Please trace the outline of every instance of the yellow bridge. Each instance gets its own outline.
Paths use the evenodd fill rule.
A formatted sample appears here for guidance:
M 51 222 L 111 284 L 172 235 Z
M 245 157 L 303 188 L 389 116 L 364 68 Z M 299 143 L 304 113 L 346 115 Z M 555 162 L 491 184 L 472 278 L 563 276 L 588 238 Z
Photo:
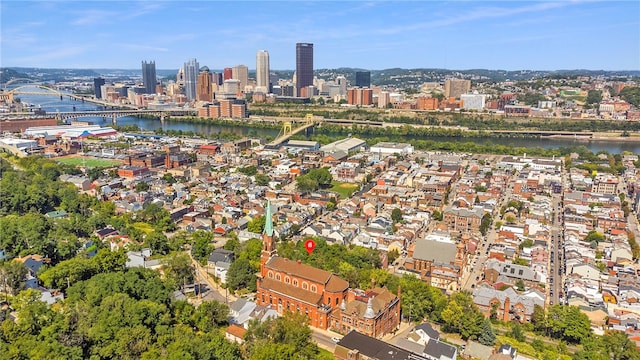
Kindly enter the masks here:
M 285 121 L 277 137 L 272 141 L 265 146 L 270 147 L 276 147 L 288 140 L 294 135 L 313 127 L 318 123 L 321 122 L 321 118 L 316 118 L 311 114 L 307 114 L 305 118 L 298 121 Z M 294 128 L 294 124 L 298 125 L 298 127 Z

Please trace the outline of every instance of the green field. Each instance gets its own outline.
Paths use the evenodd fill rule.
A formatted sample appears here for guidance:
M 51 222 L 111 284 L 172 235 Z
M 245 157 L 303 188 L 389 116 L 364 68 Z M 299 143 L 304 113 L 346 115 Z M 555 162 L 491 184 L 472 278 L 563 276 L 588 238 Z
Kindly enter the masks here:
M 67 165 L 78 166 L 85 166 L 91 168 L 104 168 L 116 166 L 123 164 L 121 161 L 93 158 L 71 157 L 64 158 L 56 159 L 57 162 L 62 163 Z
M 341 200 L 342 199 L 346 199 L 350 197 L 353 193 L 359 189 L 359 185 L 354 183 L 345 183 L 334 181 L 332 181 L 332 187 L 328 190 L 336 192 L 340 195 Z

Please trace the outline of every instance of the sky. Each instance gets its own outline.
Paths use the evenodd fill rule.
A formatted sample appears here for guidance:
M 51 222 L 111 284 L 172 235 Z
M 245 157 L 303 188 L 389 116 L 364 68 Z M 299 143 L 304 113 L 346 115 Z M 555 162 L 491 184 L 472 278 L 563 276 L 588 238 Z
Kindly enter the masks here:
M 348 67 L 376 70 L 391 68 L 415 68 L 533 70 L 585 69 L 594 70 L 640 70 L 640 1 L 468 1 L 258 1 L 91 1 L 56 1 L 1 0 L 0 5 L 0 66 L 13 67 L 139 69 L 143 60 L 156 61 L 156 69 L 178 69 L 189 59 L 196 58 L 201 66 L 217 69 L 243 64 L 255 70 L 255 51 L 262 49 L 269 51 L 271 70 L 295 70 L 295 44 L 299 42 L 314 43 L 314 69 Z

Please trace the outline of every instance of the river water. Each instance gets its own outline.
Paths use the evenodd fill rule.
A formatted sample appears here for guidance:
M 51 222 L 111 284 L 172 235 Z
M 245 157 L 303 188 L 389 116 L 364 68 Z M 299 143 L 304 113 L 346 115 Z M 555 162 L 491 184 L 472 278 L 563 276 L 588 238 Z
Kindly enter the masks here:
M 594 153 L 603 150 L 613 154 L 629 151 L 635 154 L 640 154 L 640 142 L 598 141 L 593 141 L 562 139 L 550 139 L 544 138 L 534 139 L 499 138 L 478 137 L 461 139 L 459 141 L 523 147 L 539 147 L 547 149 L 583 145 Z M 144 131 L 153 131 L 158 129 L 190 131 L 208 136 L 214 136 L 222 132 L 245 136 L 269 137 L 273 138 L 278 135 L 278 129 L 270 129 L 243 127 L 223 126 L 211 124 L 190 123 L 166 121 L 162 123 L 159 119 L 145 119 L 134 117 L 122 117 L 117 120 L 118 126 L 134 125 Z M 19 95 L 18 97 L 24 102 L 37 106 L 49 113 L 72 111 L 81 111 L 102 110 L 101 106 L 82 102 L 54 96 Z M 112 126 L 110 117 L 106 119 L 99 117 L 89 117 L 80 119 L 104 126 Z M 431 137 L 427 140 L 447 142 L 456 141 L 456 138 L 440 137 Z

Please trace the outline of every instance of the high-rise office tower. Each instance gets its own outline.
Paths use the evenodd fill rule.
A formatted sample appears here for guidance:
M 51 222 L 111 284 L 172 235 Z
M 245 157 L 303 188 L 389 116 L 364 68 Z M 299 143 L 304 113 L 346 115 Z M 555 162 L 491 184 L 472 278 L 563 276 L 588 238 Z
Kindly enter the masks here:
M 105 85 L 105 81 L 104 78 L 98 77 L 96 78 L 94 78 L 94 91 L 95 97 L 98 99 L 102 99 L 101 86 Z
M 313 85 L 313 43 L 296 43 L 296 83 L 297 97 L 301 92 L 302 88 Z
M 142 61 L 142 69 L 143 85 L 146 94 L 156 94 L 156 85 L 157 81 L 156 74 L 155 61 L 150 61 L 148 64 L 146 61 Z
M 198 77 L 197 84 L 197 101 L 212 101 L 213 97 L 212 87 L 213 81 L 213 76 L 210 72 L 208 67 L 204 66 L 200 70 Z
M 370 87 L 371 81 L 370 82 L 371 76 L 369 71 L 357 71 L 355 74 L 355 86 L 358 87 Z
M 269 53 L 265 50 L 259 50 L 256 55 L 256 91 L 259 92 L 268 93 L 270 88 L 270 76 Z
M 244 65 L 237 65 L 232 68 L 232 78 L 240 81 L 240 92 L 243 92 L 245 87 L 248 83 L 248 67 Z
M 197 99 L 196 87 L 197 81 L 197 77 L 199 73 L 199 65 L 196 59 L 192 59 L 184 64 L 185 84 L 185 95 L 189 101 Z
M 224 68 L 223 73 L 223 81 L 226 80 L 232 79 L 233 77 L 232 68 Z

